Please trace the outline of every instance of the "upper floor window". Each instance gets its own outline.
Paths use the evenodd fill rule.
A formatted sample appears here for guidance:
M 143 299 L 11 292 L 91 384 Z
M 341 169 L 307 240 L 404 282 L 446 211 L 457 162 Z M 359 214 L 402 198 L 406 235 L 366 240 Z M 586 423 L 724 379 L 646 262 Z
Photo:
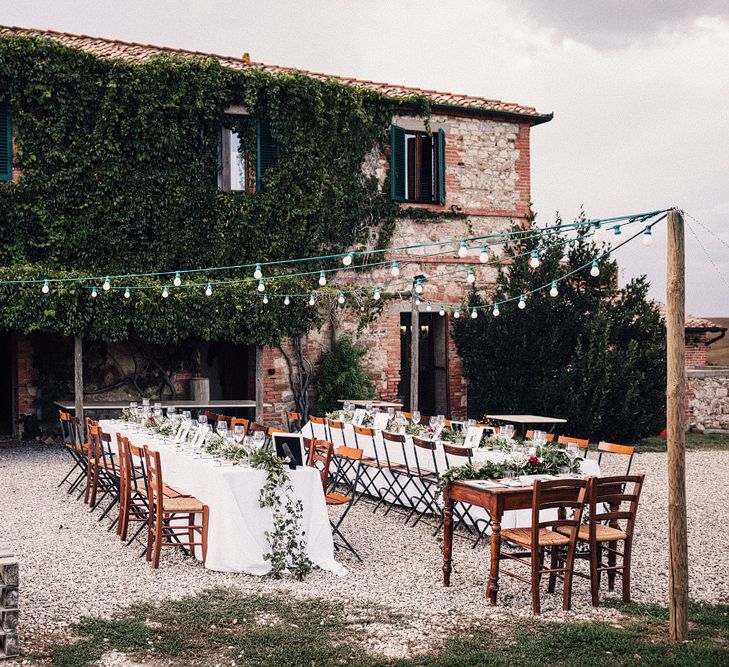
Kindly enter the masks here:
M 272 136 L 269 122 L 261 119 L 255 121 L 247 115 L 239 114 L 225 114 L 221 128 L 218 185 L 221 190 L 226 192 L 247 191 L 263 191 L 265 183 L 265 172 L 276 160 L 278 153 L 278 144 Z
M 0 99 L 0 181 L 8 180 L 12 180 L 12 133 L 11 116 L 8 105 L 7 99 Z
M 445 132 L 441 129 L 430 135 L 425 132 L 407 130 L 392 124 L 391 129 L 391 197 L 397 201 L 420 203 L 445 203 Z

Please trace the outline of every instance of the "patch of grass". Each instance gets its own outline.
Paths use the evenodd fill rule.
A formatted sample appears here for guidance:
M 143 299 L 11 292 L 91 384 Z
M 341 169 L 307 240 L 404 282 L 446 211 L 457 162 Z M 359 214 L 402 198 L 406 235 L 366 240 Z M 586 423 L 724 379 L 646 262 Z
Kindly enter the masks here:
M 576 623 L 556 623 L 535 619 L 514 621 L 498 633 L 481 627 L 457 629 L 434 650 L 407 659 L 387 660 L 368 654 L 357 639 L 368 622 L 395 626 L 403 619 L 378 607 L 347 609 L 341 604 L 318 600 L 295 601 L 280 597 L 247 596 L 237 592 L 216 589 L 200 595 L 154 605 L 136 605 L 111 620 L 86 619 L 72 628 L 81 638 L 75 643 L 54 647 L 45 658 L 58 667 L 83 667 L 98 659 L 105 652 L 115 650 L 132 654 L 137 659 L 189 667 L 217 664 L 264 667 L 338 667 L 344 664 L 353 667 L 494 667 L 558 665 L 562 667 L 612 667 L 702 665 L 729 666 L 729 605 L 693 605 L 691 609 L 691 641 L 679 644 L 667 641 L 667 609 L 657 606 L 613 604 L 627 616 L 619 623 L 586 622 Z
M 686 444 L 687 450 L 729 450 L 729 434 L 707 434 L 687 433 L 686 438 Z M 666 452 L 666 440 L 658 437 L 651 437 L 643 440 L 638 443 L 637 448 L 637 452 Z

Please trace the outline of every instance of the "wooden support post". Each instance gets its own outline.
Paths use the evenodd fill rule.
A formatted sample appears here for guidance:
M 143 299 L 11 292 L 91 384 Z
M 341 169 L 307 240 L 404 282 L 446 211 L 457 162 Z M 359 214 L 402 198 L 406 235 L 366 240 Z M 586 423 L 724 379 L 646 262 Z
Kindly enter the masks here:
M 83 341 L 80 336 L 76 336 L 74 340 L 74 389 L 75 415 L 79 420 L 80 427 L 82 435 L 84 432 L 84 421 L 83 398 L 84 394 L 83 375 Z
M 419 335 L 420 331 L 419 320 L 419 311 L 417 301 L 417 297 L 413 289 L 411 300 L 411 339 L 410 362 L 410 412 L 418 411 L 419 398 L 418 394 L 419 386 Z
M 689 601 L 685 475 L 685 400 L 686 382 L 685 359 L 685 274 L 684 221 L 681 213 L 675 209 L 668 212 L 667 227 L 668 245 L 667 268 L 667 308 L 666 315 L 667 337 L 667 429 L 668 475 L 669 579 L 669 628 L 671 640 L 680 641 L 688 640 L 688 605 Z
M 255 414 L 255 420 L 260 424 L 264 424 L 264 349 L 261 345 L 256 347 L 255 368 L 255 399 L 256 403 Z

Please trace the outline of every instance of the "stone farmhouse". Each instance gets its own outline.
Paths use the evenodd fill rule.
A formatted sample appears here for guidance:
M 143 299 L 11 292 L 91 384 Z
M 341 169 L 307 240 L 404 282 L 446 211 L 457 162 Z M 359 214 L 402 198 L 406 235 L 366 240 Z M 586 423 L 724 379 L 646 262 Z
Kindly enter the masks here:
M 341 77 L 331 77 L 348 85 L 374 90 L 394 98 L 425 94 L 431 101 L 430 133 L 426 132 L 422 116 L 403 114 L 392 118 L 390 147 L 367 156 L 362 171 L 376 176 L 383 188 L 392 169 L 391 196 L 403 207 L 423 209 L 430 214 L 419 219 L 410 215 L 397 221 L 390 243 L 393 248 L 411 243 L 481 235 L 530 224 L 530 133 L 533 127 L 549 121 L 553 116 L 516 103 Z M 305 353 L 315 362 L 332 341 L 331 327 L 352 335 L 368 351 L 364 361 L 381 399 L 409 401 L 410 302 L 406 299 L 390 301 L 378 319 L 360 332 L 350 319 L 333 320 L 307 337 Z M 449 329 L 454 314 L 422 311 L 420 315 L 420 408 L 424 415 L 440 413 L 463 418 L 468 407 L 468 389 Z M 19 416 L 32 414 L 36 408 L 37 354 L 30 339 L 9 332 L 0 335 L 0 432 L 16 432 Z M 254 398 L 255 349 L 231 344 L 211 346 L 203 351 L 204 373 L 209 377 L 211 398 Z M 481 265 L 474 249 L 465 257 L 444 255 L 402 265 L 402 277 L 432 276 L 425 285 L 424 298 L 437 302 L 460 304 L 466 292 L 466 278 L 440 280 L 436 275 L 456 266 L 473 267 L 479 288 L 487 292 L 495 279 L 495 269 Z M 195 57 L 208 54 L 65 33 L 0 27 L 0 35 L 40 36 L 100 57 L 140 62 L 160 54 Z M 275 422 L 293 406 L 286 361 L 277 348 L 264 348 L 265 400 L 272 404 L 265 421 Z M 221 190 L 245 189 L 257 165 L 241 165 L 235 158 L 235 134 L 224 126 L 220 140 L 223 159 L 219 183 Z M 0 135 L 0 187 L 9 187 L 24 176 L 13 166 L 12 110 L 1 106 Z M 214 56 L 225 68 L 255 68 L 274 74 L 296 72 L 322 80 L 331 76 L 255 62 L 246 54 L 242 57 Z M 188 395 L 191 373 L 184 369 L 173 378 L 180 399 Z M 388 268 L 370 272 L 364 279 L 374 285 L 386 283 Z M 228 114 L 245 113 L 244 109 L 230 108 Z M 95 400 L 122 398 L 111 394 Z

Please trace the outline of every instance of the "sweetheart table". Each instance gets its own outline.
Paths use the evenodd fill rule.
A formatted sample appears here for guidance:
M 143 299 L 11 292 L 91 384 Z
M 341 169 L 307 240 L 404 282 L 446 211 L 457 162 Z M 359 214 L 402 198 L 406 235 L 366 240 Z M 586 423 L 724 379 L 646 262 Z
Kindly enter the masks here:
M 266 471 L 239 465 L 220 465 L 213 459 L 195 457 L 186 451 L 178 451 L 174 445 L 157 436 L 132 430 L 127 423 L 119 420 L 100 420 L 102 430 L 112 436 L 112 447 L 116 448 L 116 434 L 121 433 L 137 446 L 146 445 L 160 452 L 163 481 L 180 491 L 194 496 L 209 507 L 208 547 L 205 567 L 212 570 L 227 572 L 242 572 L 255 575 L 264 575 L 270 572 L 271 564 L 263 558 L 269 549 L 265 531 L 272 529 L 272 512 L 270 508 L 260 508 L 258 498 L 266 479 Z M 302 500 L 303 512 L 301 527 L 305 532 L 307 554 L 314 565 L 339 575 L 346 575 L 346 569 L 334 560 L 334 546 L 326 503 L 318 471 L 312 468 L 305 467 L 289 471 L 294 499 Z

